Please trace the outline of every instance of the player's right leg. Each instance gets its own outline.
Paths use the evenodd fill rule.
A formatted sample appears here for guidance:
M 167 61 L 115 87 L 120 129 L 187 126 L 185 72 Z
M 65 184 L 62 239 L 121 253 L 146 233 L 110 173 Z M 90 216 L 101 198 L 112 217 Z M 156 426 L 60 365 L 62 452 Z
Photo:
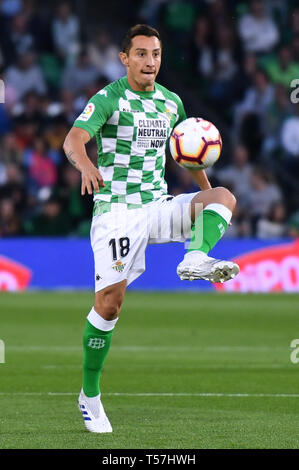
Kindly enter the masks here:
M 93 217 L 91 229 L 91 245 L 93 250 L 95 266 L 95 300 L 94 305 L 87 317 L 84 333 L 83 344 L 83 384 L 79 399 L 79 405 L 86 428 L 93 432 L 112 432 L 112 428 L 101 404 L 100 378 L 103 366 L 110 347 L 114 328 L 120 311 L 127 286 L 145 270 L 145 259 L 144 252 L 146 247 L 148 235 L 147 236 L 146 211 L 140 209 L 124 210 L 116 210 Z
M 101 372 L 110 347 L 114 329 L 122 304 L 126 288 L 127 282 L 128 281 L 124 280 L 116 284 L 114 284 L 96 292 L 94 305 L 88 315 L 86 321 L 83 339 L 83 382 L 81 392 L 79 396 L 78 405 L 83 417 L 86 428 L 91 432 L 104 433 L 112 432 L 112 427 L 107 417 L 101 402 L 100 381 Z

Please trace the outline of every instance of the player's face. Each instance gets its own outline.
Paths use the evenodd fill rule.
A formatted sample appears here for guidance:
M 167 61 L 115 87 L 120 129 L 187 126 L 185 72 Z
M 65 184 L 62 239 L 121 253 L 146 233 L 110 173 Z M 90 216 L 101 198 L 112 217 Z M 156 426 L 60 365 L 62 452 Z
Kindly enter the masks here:
M 150 91 L 154 90 L 154 86 L 155 80 L 160 68 L 161 62 L 161 45 L 159 40 L 156 36 L 149 37 L 140 35 L 133 37 L 131 47 L 128 53 L 120 53 L 120 58 L 122 62 L 126 67 L 128 80 L 131 87 L 137 91 Z

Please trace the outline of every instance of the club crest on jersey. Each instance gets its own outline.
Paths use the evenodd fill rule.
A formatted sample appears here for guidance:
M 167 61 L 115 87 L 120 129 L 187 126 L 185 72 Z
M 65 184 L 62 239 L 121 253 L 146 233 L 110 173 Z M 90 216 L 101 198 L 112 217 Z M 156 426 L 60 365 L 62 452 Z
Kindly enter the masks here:
M 166 116 L 171 119 L 173 113 L 167 108 L 166 107 L 165 112 Z
M 118 261 L 117 260 L 113 266 L 112 265 L 112 269 L 113 269 L 118 272 L 120 273 L 123 272 L 123 271 L 125 267 L 126 263 L 121 263 L 123 262 L 119 260 Z
M 85 108 L 81 114 L 78 118 L 78 120 L 87 121 L 88 121 L 91 116 L 93 113 L 95 109 L 95 105 L 92 103 L 88 103 Z

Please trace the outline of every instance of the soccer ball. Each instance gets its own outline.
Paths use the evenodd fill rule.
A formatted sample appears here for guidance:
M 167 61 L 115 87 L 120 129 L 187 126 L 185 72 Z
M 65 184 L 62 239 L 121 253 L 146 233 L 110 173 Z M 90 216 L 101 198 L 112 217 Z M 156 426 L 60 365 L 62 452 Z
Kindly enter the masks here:
M 222 146 L 222 142 L 220 134 L 214 124 L 201 118 L 192 117 L 183 121 L 174 128 L 170 137 L 170 152 L 175 161 L 182 167 L 195 170 L 210 167 L 217 161 L 220 155 Z

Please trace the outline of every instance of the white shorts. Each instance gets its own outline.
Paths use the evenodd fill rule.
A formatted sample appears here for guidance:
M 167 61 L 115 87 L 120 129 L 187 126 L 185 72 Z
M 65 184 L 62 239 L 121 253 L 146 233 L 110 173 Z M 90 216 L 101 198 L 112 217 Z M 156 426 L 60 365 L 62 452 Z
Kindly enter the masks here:
M 127 285 L 131 283 L 145 271 L 145 251 L 148 244 L 176 242 L 183 242 L 190 238 L 191 229 L 190 202 L 197 193 L 187 193 L 174 197 L 167 195 L 158 200 L 137 209 L 124 209 L 121 204 L 118 209 L 93 217 L 91 228 L 91 245 L 94 253 L 95 271 L 95 292 L 126 279 Z

